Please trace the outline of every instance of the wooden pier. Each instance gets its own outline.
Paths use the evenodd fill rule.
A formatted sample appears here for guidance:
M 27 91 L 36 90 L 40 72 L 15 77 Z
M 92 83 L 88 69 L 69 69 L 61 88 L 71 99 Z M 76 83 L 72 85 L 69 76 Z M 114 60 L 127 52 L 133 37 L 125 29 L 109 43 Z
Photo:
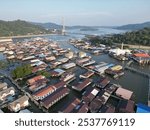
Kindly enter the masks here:
M 150 74 L 143 72 L 134 68 L 132 68 L 127 65 L 124 69 L 126 69 L 135 73 L 139 74 L 148 78 L 149 79 L 148 88 L 148 106 L 150 106 Z
M 128 66 L 127 65 L 124 69 L 128 70 L 141 75 L 145 76 L 149 78 L 150 76 L 149 74 L 136 69 Z

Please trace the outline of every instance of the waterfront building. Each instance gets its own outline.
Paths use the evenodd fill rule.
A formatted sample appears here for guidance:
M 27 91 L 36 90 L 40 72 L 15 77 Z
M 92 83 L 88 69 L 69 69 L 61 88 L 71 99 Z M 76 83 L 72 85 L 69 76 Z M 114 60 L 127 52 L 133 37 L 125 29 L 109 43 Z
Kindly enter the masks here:
M 0 91 L 6 89 L 7 89 L 7 83 L 3 82 L 5 83 L 0 83 Z
M 134 101 L 130 100 L 121 100 L 118 105 L 118 109 L 119 111 L 117 112 L 124 113 L 134 113 L 135 112 L 134 108 L 135 110 L 135 105 Z
M 76 66 L 76 64 L 72 62 L 70 63 L 69 63 L 62 65 L 62 68 L 67 69 L 69 69 Z
M 75 54 L 71 51 L 69 51 L 69 52 L 65 54 L 65 57 L 69 59 L 72 59 L 74 55 Z
M 2 100 L 3 101 L 6 97 L 10 95 L 13 96 L 15 95 L 15 89 L 12 87 L 5 89 L 1 91 L 0 92 L 0 100 Z
M 20 110 L 25 108 L 25 107 L 29 106 L 29 100 L 28 102 L 29 98 L 25 95 L 21 97 L 9 104 L 8 107 L 10 110 L 16 112 Z
M 102 102 L 99 97 L 96 97 L 89 105 L 90 112 L 94 113 L 98 112 L 98 111 L 102 106 L 103 105 Z
M 118 56 L 119 55 L 125 55 L 126 53 L 131 54 L 131 51 L 127 49 L 122 49 L 118 48 L 116 49 L 111 49 L 109 50 L 109 54 L 113 54 Z
M 131 98 L 133 94 L 133 92 L 129 90 L 119 87 L 116 91 L 115 94 L 120 97 L 124 99 L 128 99 L 127 100 L 131 99 Z
M 53 77 L 63 75 L 61 74 L 65 73 L 65 71 L 61 69 L 54 69 L 54 70 L 50 72 L 50 75 Z
M 46 56 L 45 59 L 45 61 L 49 62 L 47 61 L 52 61 L 56 60 L 56 57 L 54 56 Z
M 65 105 L 64 106 L 62 111 L 61 112 L 65 113 L 69 113 L 73 111 L 73 109 L 81 102 L 78 98 L 74 98 L 70 101 L 68 101 L 70 102 Z
M 115 107 L 110 105 L 103 105 L 101 109 L 100 108 L 99 113 L 115 113 Z
M 40 82 L 46 83 L 46 81 L 47 81 L 45 76 L 41 75 L 37 76 L 27 80 L 27 84 L 31 85 L 30 86 Z
M 70 72 L 71 73 L 66 73 L 61 76 L 60 80 L 63 81 L 67 82 L 68 81 L 76 78 L 74 73 Z
M 135 55 L 134 53 L 132 57 L 133 59 L 134 60 L 139 63 L 142 64 L 149 64 L 150 62 L 150 55 L 145 53 L 135 53 Z
M 1 45 L 0 46 L 0 52 L 4 52 L 6 49 L 6 47 Z
M 79 54 L 79 58 L 83 58 L 87 56 L 88 55 L 84 52 L 80 51 Z
M 87 79 L 89 78 L 86 79 L 82 82 L 77 84 L 77 85 L 72 86 L 72 88 L 78 91 L 82 91 L 84 89 L 89 85 L 92 83 L 92 79 Z
M 100 87 L 98 88 L 104 89 L 110 82 L 111 81 L 106 78 L 102 78 L 94 84 L 96 85 L 94 86 Z
M 60 100 L 64 97 L 68 95 L 69 93 L 69 89 L 64 87 L 62 87 L 58 89 L 53 93 L 51 94 L 41 101 L 41 105 L 45 107 L 46 109 L 50 109 L 49 108 Z
M 69 62 L 67 61 L 70 59 L 66 58 L 62 58 L 57 60 L 60 62 L 63 63 Z
M 86 102 L 84 103 L 89 104 L 96 96 L 99 92 L 100 90 L 97 88 L 89 87 L 91 88 L 86 89 L 84 93 L 83 92 L 83 97 L 82 98 L 83 102 Z
M 73 111 L 73 113 L 87 113 L 89 110 L 89 108 L 87 104 L 81 103 L 78 105 L 77 105 Z
M 53 85 L 51 85 L 38 91 L 33 94 L 33 98 L 36 100 L 41 100 L 45 98 L 54 92 L 58 89 L 62 87 L 66 87 L 66 83 L 64 81 L 60 81 L 62 82 L 59 82 Z
M 94 76 L 94 72 L 92 71 L 88 71 L 85 73 L 80 75 L 79 77 L 82 78 L 88 78 L 92 76 L 93 74 Z

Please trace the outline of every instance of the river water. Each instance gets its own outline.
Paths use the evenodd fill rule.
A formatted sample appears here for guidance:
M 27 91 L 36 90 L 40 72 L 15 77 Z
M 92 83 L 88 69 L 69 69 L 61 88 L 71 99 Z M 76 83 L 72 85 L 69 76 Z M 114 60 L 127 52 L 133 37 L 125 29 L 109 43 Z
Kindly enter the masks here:
M 125 73 L 126 74 L 117 80 L 113 80 L 111 77 L 110 80 L 114 83 L 115 83 L 119 84 L 125 88 L 126 88 L 134 92 L 135 100 L 136 103 L 142 103 L 147 104 L 148 98 L 148 92 L 149 88 L 148 87 L 148 82 L 149 84 L 148 78 L 145 77 L 136 73 L 131 72 L 126 70 Z M 64 36 L 60 35 L 54 35 L 42 36 L 42 37 L 53 40 L 58 42 L 58 43 L 62 48 L 66 48 L 66 49 L 70 48 L 71 50 L 75 52 L 75 51 L 79 52 L 80 50 L 76 48 L 72 45 L 68 43 L 68 40 L 71 38 L 82 38 L 86 35 L 84 34 L 96 34 L 101 35 L 119 33 L 123 33 L 124 31 L 112 29 L 108 29 L 101 28 L 103 29 L 99 29 L 99 31 L 80 31 L 79 29 L 73 30 L 68 30 L 69 33 L 68 34 Z M 110 57 L 106 54 L 98 55 L 93 55 L 89 53 L 86 53 L 89 55 L 98 63 L 102 61 L 106 62 L 111 63 L 117 64 L 124 65 L 127 63 L 125 62 L 121 62 Z M 137 69 L 139 69 L 148 73 L 150 73 L 150 66 L 140 67 L 139 65 L 133 64 L 132 66 Z M 86 70 L 80 70 L 79 68 L 71 71 L 75 71 L 77 75 L 78 75 L 84 72 Z M 21 41 L 27 39 L 27 40 L 31 38 L 18 38 L 13 40 L 15 41 L 13 42 Z M 59 108 L 63 103 L 64 100 L 68 99 L 69 98 L 65 98 L 61 101 L 62 103 L 59 103 L 55 109 Z M 73 95 L 80 97 L 80 96 L 78 93 L 74 92 L 73 91 Z M 4 58 L 2 54 L 0 52 L 0 59 L 2 59 Z M 68 95 L 71 97 L 72 97 L 72 93 Z M 97 78 L 96 76 L 95 79 Z

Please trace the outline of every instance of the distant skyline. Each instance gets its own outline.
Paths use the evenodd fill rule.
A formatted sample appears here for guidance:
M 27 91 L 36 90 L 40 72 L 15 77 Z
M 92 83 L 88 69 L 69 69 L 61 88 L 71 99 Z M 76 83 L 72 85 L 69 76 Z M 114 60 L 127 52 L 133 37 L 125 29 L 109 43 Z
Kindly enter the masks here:
M 62 24 L 62 17 L 64 17 L 66 26 L 67 25 L 71 25 L 102 26 L 115 26 L 127 24 L 140 23 L 148 21 L 150 21 L 150 0 L 0 0 L 0 20 L 3 20 L 10 21 L 19 19 L 28 21 L 45 23 L 46 22 L 54 22 L 52 23 Z

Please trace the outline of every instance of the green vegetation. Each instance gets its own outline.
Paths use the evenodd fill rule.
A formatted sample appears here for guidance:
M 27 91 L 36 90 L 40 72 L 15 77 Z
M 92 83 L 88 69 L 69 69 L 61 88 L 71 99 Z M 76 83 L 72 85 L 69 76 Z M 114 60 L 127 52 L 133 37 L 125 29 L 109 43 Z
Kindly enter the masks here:
M 146 22 L 144 23 L 134 24 L 130 24 L 117 27 L 115 27 L 115 29 L 128 30 L 139 30 L 145 28 L 149 28 L 150 26 L 150 22 Z
M 19 20 L 15 21 L 4 21 L 0 20 L 0 37 L 5 36 L 11 36 L 26 35 L 30 35 L 43 34 L 50 33 L 50 31 L 43 28 L 43 27 L 29 23 L 29 22 Z
M 50 73 L 49 73 L 46 71 L 39 71 L 38 70 L 37 75 L 42 75 L 46 77 L 46 78 L 50 77 Z
M 14 79 L 21 78 L 22 78 L 32 73 L 32 67 L 30 65 L 26 64 L 27 65 L 24 65 L 16 67 L 17 68 L 12 71 L 12 76 Z
M 99 44 L 112 45 L 114 43 L 120 43 L 124 42 L 122 43 L 126 44 L 139 45 L 150 46 L 150 28 L 144 28 L 144 29 L 136 31 L 131 32 L 127 32 L 123 34 L 116 34 L 109 37 L 99 37 L 101 36 L 93 37 L 89 38 L 89 40 L 93 45 L 97 45 L 98 46 Z

